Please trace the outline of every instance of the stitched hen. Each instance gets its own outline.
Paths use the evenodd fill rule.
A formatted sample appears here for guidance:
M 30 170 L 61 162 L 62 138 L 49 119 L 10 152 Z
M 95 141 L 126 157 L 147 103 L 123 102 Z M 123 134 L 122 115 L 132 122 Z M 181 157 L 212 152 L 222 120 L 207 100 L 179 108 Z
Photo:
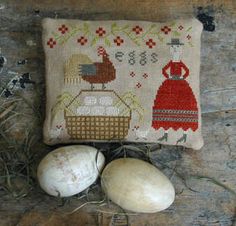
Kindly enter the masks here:
M 110 82 L 116 78 L 116 72 L 112 62 L 110 60 L 108 55 L 103 47 L 99 47 L 98 50 L 98 56 L 101 56 L 102 58 L 102 62 L 96 62 L 92 64 L 80 64 L 80 74 L 82 77 L 82 79 L 90 83 L 91 85 L 91 89 L 95 88 L 94 87 L 93 84 L 102 84 L 102 89 L 105 89 L 105 84 L 109 82 Z

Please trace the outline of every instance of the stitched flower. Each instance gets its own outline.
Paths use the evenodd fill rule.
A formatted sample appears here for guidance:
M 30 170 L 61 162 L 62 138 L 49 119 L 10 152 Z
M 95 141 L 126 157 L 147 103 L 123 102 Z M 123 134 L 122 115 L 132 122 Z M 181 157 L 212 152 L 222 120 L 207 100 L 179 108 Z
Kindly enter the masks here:
M 172 29 L 167 26 L 165 26 L 161 28 L 161 30 L 164 34 L 168 34 L 171 30 Z
M 146 73 L 145 72 L 142 76 L 144 77 L 142 78 L 146 78 L 144 79 L 148 78 L 148 74 Z
M 141 88 L 142 86 L 140 82 L 139 81 L 136 85 L 137 88 Z
M 64 34 L 68 31 L 68 27 L 64 24 L 62 24 L 61 27 L 58 28 L 58 32 L 59 31 L 63 34 Z
M 117 46 L 120 46 L 123 42 L 124 44 L 124 40 L 119 36 L 117 36 L 114 40 L 114 44 L 115 42 Z
M 105 35 L 106 31 L 101 27 L 99 27 L 96 31 L 96 35 L 97 33 L 99 37 L 103 37 Z
M 82 45 L 85 45 L 87 42 L 88 41 L 87 38 L 86 38 L 82 36 L 76 41 Z
M 190 40 L 191 38 L 191 36 L 189 35 L 187 35 L 187 39 Z
M 140 26 L 136 25 L 138 26 L 133 27 L 132 31 L 136 33 L 137 35 L 141 33 L 143 30 Z
M 135 75 L 134 71 L 133 73 L 132 71 L 130 74 L 131 77 L 134 77 Z
M 181 25 L 177 28 L 179 28 L 179 30 L 183 30 L 184 27 Z
M 52 48 L 56 45 L 56 41 L 52 38 L 50 38 L 47 43 L 47 45 L 51 48 Z
M 152 40 L 154 39 L 149 39 L 146 43 L 146 44 L 149 48 L 153 48 L 156 44 L 157 43 Z

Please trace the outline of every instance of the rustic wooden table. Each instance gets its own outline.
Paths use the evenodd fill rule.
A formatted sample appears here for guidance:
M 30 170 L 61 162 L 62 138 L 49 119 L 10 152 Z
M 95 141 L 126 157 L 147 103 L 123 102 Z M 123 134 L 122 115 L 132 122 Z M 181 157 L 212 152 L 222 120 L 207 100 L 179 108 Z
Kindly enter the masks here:
M 106 212 L 112 212 L 113 206 L 108 206 L 102 211 L 96 212 L 96 207 L 88 205 L 71 215 L 63 215 L 62 212 L 68 211 L 78 206 L 78 199 L 73 199 L 62 207 L 58 207 L 58 201 L 33 190 L 29 196 L 19 200 L 3 196 L 0 202 L 0 225 L 123 225 L 128 225 L 123 223 L 128 216 L 129 225 L 145 226 L 198 226 L 202 225 L 221 226 L 228 226 L 235 225 L 236 200 L 234 194 L 223 187 L 218 185 L 215 180 L 207 178 L 213 178 L 232 190 L 236 190 L 236 60 L 236 0 L 193 0 L 189 1 L 183 0 L 111 0 L 99 0 L 95 1 L 77 0 L 43 0 L 39 1 L 31 0 L 16 1 L 12 0 L 0 0 L 0 42 L 1 54 L 8 60 L 0 74 L 1 85 L 8 82 L 17 73 L 21 74 L 30 73 L 32 79 L 38 85 L 40 94 L 44 89 L 44 56 L 41 41 L 41 21 L 43 17 L 85 19 L 120 19 L 160 21 L 191 16 L 197 17 L 204 23 L 204 30 L 202 36 L 201 59 L 201 101 L 203 121 L 203 132 L 205 143 L 204 147 L 199 151 L 174 149 L 170 147 L 164 147 L 158 152 L 156 158 L 169 167 L 162 169 L 168 175 L 175 186 L 177 194 L 175 202 L 168 210 L 155 214 L 146 214 L 123 216 L 113 215 Z M 25 96 L 36 103 L 38 93 L 33 88 L 23 90 Z M 195 175 L 201 175 L 202 177 L 191 176 L 185 183 L 194 190 L 187 188 L 176 172 L 184 176 Z M 20 131 L 15 131 L 14 135 L 20 136 Z M 43 109 L 43 94 L 40 102 Z M 36 132 L 40 131 L 41 124 Z

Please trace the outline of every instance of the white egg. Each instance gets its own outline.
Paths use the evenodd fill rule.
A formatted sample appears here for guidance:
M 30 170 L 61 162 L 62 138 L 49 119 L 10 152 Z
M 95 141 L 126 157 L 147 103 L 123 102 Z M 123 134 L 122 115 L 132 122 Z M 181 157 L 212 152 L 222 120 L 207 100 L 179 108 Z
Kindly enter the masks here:
M 112 105 L 113 104 L 113 100 L 112 97 L 108 96 L 102 96 L 104 97 L 100 97 L 99 101 L 100 105 L 107 106 Z
M 89 115 L 90 113 L 90 107 L 88 106 L 79 106 L 77 109 L 77 114 L 80 115 Z
M 124 158 L 115 160 L 108 164 L 103 171 L 102 176 L 102 187 L 109 199 L 124 209 L 136 212 L 147 213 L 152 213 L 156 212 L 161 211 L 167 208 L 173 203 L 175 196 L 175 191 L 173 186 L 168 178 L 159 170 L 154 166 L 144 161 L 136 159 L 130 158 Z
M 97 97 L 95 96 L 86 96 L 84 99 L 84 104 L 87 105 L 95 105 L 97 102 Z
M 106 115 L 111 116 L 118 116 L 119 114 L 119 108 L 111 106 L 110 106 L 106 108 Z
M 82 145 L 73 145 L 59 148 L 51 152 L 43 158 L 38 167 L 37 174 L 38 180 L 41 187 L 45 192 L 51 195 L 55 196 L 66 197 L 74 195 L 84 190 L 94 183 L 98 177 L 98 176 L 104 165 L 105 161 L 103 154 L 93 147 Z

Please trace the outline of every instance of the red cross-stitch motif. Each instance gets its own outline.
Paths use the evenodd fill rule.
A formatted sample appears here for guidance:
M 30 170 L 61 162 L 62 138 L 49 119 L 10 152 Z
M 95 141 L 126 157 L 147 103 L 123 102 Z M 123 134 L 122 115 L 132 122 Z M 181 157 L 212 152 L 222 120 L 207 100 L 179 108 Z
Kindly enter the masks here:
M 105 35 L 106 31 L 101 27 L 99 27 L 96 31 L 96 35 L 97 33 L 99 37 L 103 37 Z
M 171 30 L 172 29 L 167 26 L 165 26 L 161 28 L 161 30 L 164 34 L 168 34 Z
M 114 44 L 115 42 L 117 46 L 119 46 L 124 43 L 124 40 L 119 36 L 117 36 L 114 40 Z
M 189 35 L 187 35 L 187 39 L 190 40 L 191 38 L 191 36 Z
M 138 26 L 133 27 L 132 31 L 136 33 L 137 35 L 141 33 L 143 30 L 140 26 L 136 25 Z
M 146 73 L 144 73 L 143 76 L 143 78 L 146 78 L 144 79 L 148 78 L 148 74 Z
M 133 73 L 132 71 L 130 74 L 131 77 L 134 77 L 135 75 L 134 71 Z
M 139 81 L 136 85 L 137 88 L 141 88 L 142 86 L 140 82 Z
M 68 27 L 64 24 L 62 24 L 61 27 L 58 28 L 58 30 L 62 33 L 60 34 L 64 34 L 68 31 Z
M 149 39 L 146 43 L 146 44 L 149 48 L 153 48 L 156 44 L 157 43 L 152 40 L 154 39 Z
M 51 48 L 52 48 L 56 45 L 56 41 L 52 38 L 50 38 L 47 43 L 47 45 Z
M 87 42 L 88 41 L 87 38 L 86 38 L 82 36 L 76 41 L 82 45 L 85 45 Z

